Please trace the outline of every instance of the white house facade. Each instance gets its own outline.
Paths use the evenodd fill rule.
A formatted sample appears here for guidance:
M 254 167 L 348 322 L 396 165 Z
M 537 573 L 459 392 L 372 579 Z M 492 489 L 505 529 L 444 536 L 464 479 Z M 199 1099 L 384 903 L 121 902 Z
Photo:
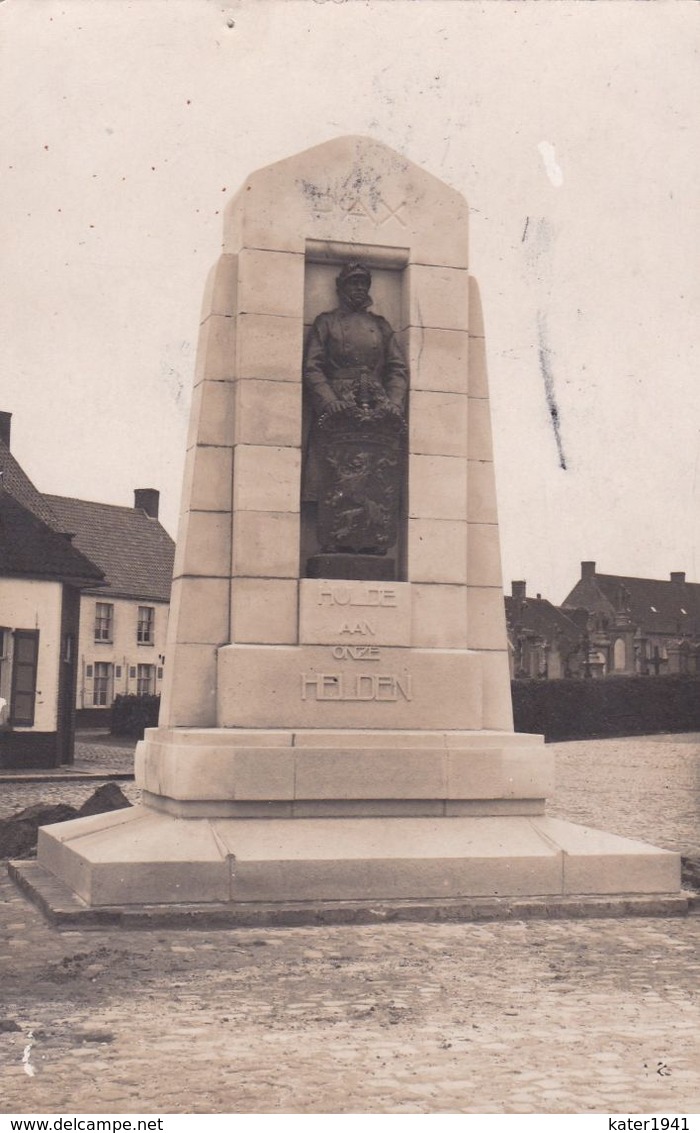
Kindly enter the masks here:
M 81 602 L 76 708 L 98 725 L 100 714 L 107 715 L 116 695 L 159 695 L 164 674 L 166 634 L 175 543 L 158 521 L 159 492 L 152 489 L 135 490 L 133 507 L 117 506 L 50 495 L 44 497 L 66 531 L 73 533 L 73 543 L 96 563 L 105 574 L 106 586 L 83 591 Z

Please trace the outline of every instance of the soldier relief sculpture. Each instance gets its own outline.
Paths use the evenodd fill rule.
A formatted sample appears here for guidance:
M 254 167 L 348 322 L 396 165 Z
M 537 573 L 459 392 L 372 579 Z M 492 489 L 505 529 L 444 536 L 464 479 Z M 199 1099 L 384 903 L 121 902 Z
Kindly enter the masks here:
M 340 303 L 336 309 L 320 314 L 314 321 L 306 347 L 303 376 L 313 416 L 305 476 L 304 498 L 318 500 L 317 538 L 323 565 L 309 561 L 309 573 L 333 574 L 334 558 L 340 577 L 373 577 L 371 561 L 359 566 L 360 556 L 385 556 L 398 540 L 406 426 L 406 404 L 409 381 L 407 366 L 392 327 L 386 319 L 369 311 L 371 274 L 364 264 L 356 262 L 345 265 L 335 281 Z M 393 577 L 393 564 L 383 571 L 373 573 L 375 577 Z M 351 565 L 340 557 L 355 556 L 356 575 Z

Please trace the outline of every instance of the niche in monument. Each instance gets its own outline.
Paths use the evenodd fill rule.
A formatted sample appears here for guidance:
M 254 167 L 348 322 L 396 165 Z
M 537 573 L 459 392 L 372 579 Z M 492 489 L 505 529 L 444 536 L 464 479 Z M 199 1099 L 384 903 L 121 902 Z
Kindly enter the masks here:
M 301 490 L 301 575 L 306 577 L 371 580 L 393 580 L 406 578 L 407 423 L 409 371 L 396 331 L 401 322 L 403 264 L 395 249 L 381 261 L 382 248 L 367 249 L 361 260 L 356 245 L 315 248 L 311 241 L 305 257 L 303 386 L 304 392 L 303 464 Z

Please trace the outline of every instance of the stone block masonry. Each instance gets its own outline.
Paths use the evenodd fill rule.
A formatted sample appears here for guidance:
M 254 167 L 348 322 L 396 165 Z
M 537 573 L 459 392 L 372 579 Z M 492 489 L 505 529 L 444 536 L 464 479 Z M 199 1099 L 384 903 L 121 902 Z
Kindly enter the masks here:
M 91 819 L 42 832 L 41 866 L 89 906 L 208 903 L 221 908 L 259 902 L 396 901 L 678 893 L 678 855 L 546 816 L 545 800 L 552 787 L 552 763 L 541 737 L 514 734 L 501 577 L 485 336 L 478 286 L 468 270 L 468 204 L 458 193 L 398 154 L 366 137 L 337 139 L 252 174 L 226 209 L 223 253 L 206 286 L 187 453 L 160 725 L 139 746 L 136 772 L 144 803 L 125 818 Z

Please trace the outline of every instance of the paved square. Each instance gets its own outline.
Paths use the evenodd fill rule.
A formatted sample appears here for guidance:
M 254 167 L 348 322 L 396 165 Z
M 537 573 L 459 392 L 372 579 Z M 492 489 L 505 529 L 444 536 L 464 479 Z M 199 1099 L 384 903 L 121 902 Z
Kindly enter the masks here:
M 345 1113 L 536 1112 L 689 1113 L 700 1109 L 699 973 L 700 918 L 436 925 L 429 924 L 221 931 L 56 932 L 5 878 L 0 883 L 0 1094 L 5 1112 L 66 1112 Z M 560 784 L 550 812 L 685 851 L 698 847 L 698 744 L 693 736 L 556 744 Z M 92 787 L 51 784 L 66 802 Z M 32 797 L 14 798 L 20 806 L 45 795 L 47 785 L 34 784 Z

